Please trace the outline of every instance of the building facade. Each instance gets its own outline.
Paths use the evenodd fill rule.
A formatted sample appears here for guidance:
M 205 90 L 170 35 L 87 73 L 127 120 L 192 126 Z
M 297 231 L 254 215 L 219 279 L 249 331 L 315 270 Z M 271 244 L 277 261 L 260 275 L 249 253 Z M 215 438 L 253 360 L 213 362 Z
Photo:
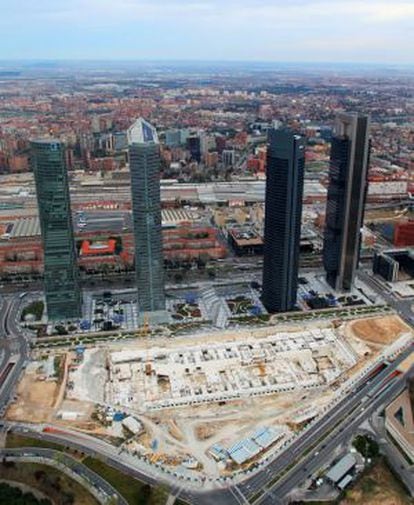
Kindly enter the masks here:
M 190 154 L 192 160 L 197 162 L 200 163 L 201 161 L 201 140 L 199 136 L 197 135 L 192 135 L 187 138 L 187 149 L 189 150 Z
M 324 241 L 323 260 L 327 281 L 332 288 L 341 291 L 348 291 L 352 287 L 359 259 L 364 212 L 368 183 L 369 147 L 369 131 L 370 121 L 368 116 L 359 114 L 339 114 L 336 119 L 332 140 L 330 162 Z
M 76 252 L 73 231 L 67 171 L 65 164 L 65 154 L 63 144 L 56 140 L 37 140 L 31 143 L 32 163 L 36 186 L 38 207 L 44 254 L 44 281 L 48 320 L 61 320 L 76 319 L 81 318 L 82 300 L 79 282 Z
M 160 183 L 160 147 L 156 129 L 141 117 L 128 129 L 129 156 L 130 166 L 135 247 L 135 263 L 138 291 L 138 304 L 140 313 L 160 311 L 165 310 L 164 277 L 164 266 L 162 245 Z
M 269 312 L 282 312 L 294 309 L 296 304 L 301 226 L 305 157 L 305 139 L 286 128 L 270 129 L 268 146 L 265 206 L 264 257 L 262 302 Z

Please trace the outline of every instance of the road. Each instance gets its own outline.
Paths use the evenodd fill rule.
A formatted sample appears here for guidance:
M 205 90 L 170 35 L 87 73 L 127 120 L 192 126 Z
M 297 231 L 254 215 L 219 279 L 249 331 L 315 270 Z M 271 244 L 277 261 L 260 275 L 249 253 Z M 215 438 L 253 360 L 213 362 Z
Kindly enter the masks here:
M 55 450 L 44 448 L 21 448 L 13 449 L 8 448 L 4 449 L 0 449 L 0 459 L 7 458 L 15 461 L 21 459 L 33 458 L 38 459 L 46 459 L 51 461 L 51 463 L 59 463 L 65 466 L 85 480 L 99 492 L 105 494 L 108 498 L 113 497 L 117 498 L 117 504 L 122 505 L 128 505 L 128 502 L 105 480 L 86 466 L 68 455 Z
M 3 370 L 10 358 L 11 354 L 9 343 L 7 339 L 7 331 L 8 333 L 7 325 L 7 321 L 10 308 L 10 300 L 3 298 L 0 301 L 0 370 Z
M 328 461 L 337 446 L 348 442 L 356 432 L 361 424 L 366 419 L 388 399 L 400 393 L 405 386 L 403 379 L 395 379 L 395 383 L 378 397 L 369 402 L 360 402 L 354 406 L 353 410 L 339 426 L 322 442 L 316 446 L 314 450 L 302 459 L 301 464 L 288 474 L 286 478 L 283 478 L 265 492 L 264 496 L 255 503 L 262 505 L 271 505 L 275 504 L 274 497 L 286 497 L 292 490 L 303 482 L 307 476 L 316 472 L 323 466 L 324 462 Z M 286 501 L 282 501 L 279 503 L 286 503 Z
M 274 478 L 297 461 L 304 454 L 313 447 L 316 441 L 322 438 L 338 424 L 339 428 L 346 426 L 360 404 L 364 401 L 364 408 L 367 409 L 371 402 L 367 397 L 369 391 L 384 380 L 398 365 L 404 359 L 412 352 L 411 346 L 399 356 L 390 366 L 369 382 L 360 381 L 354 388 L 354 393 L 350 393 L 347 397 L 343 399 L 326 415 L 298 438 L 286 450 L 281 453 L 258 473 L 238 486 L 238 488 L 245 497 L 252 497 L 267 487 Z M 289 484 L 281 488 L 275 487 L 273 491 L 272 502 L 267 501 L 262 503 L 277 503 L 277 499 L 281 503 L 287 503 L 283 500 L 286 493 L 290 491 L 299 483 L 306 479 L 308 471 L 303 472 L 303 468 L 308 468 L 308 458 L 304 458 L 297 471 L 289 480 Z M 194 500 L 193 504 L 208 505 L 216 503 L 224 504 L 227 502 L 219 500 L 220 491 L 213 491 L 206 500 L 201 495 L 198 503 Z M 333 447 L 339 444 L 343 439 L 341 432 L 336 430 L 333 434 L 334 438 Z M 369 416 L 368 409 L 362 416 L 361 422 Z M 317 460 L 322 467 L 323 452 Z M 312 450 L 309 457 L 313 457 L 314 450 Z M 279 482 L 274 485 L 279 487 Z M 326 440 L 321 444 L 327 444 Z M 328 457 L 330 453 L 326 452 Z
M 397 297 L 386 289 L 378 279 L 371 274 L 361 268 L 358 272 L 358 276 L 363 282 L 380 295 L 386 301 L 388 305 L 395 309 L 398 313 L 409 325 L 413 325 L 414 321 L 414 313 L 412 309 L 414 302 L 413 298 L 402 299 Z
M 0 364 L 0 375 L 2 374 L 9 363 L 13 362 L 14 365 L 2 384 L 0 384 L 0 413 L 2 413 L 7 405 L 13 394 L 14 389 L 17 383 L 23 369 L 29 357 L 29 345 L 24 334 L 17 321 L 21 302 L 21 298 L 16 296 L 13 298 L 4 298 L 0 313 L 0 348 L 2 351 L 2 358 Z

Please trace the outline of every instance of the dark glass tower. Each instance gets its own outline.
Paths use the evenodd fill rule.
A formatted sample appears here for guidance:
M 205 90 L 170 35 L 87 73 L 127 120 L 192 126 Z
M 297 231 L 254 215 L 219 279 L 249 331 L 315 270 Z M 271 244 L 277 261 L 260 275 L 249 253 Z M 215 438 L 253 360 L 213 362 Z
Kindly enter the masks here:
M 67 171 L 65 165 L 65 154 L 63 145 L 59 140 L 48 139 L 31 142 L 32 156 L 32 166 L 35 178 L 39 213 L 44 253 L 44 282 L 48 319 L 54 320 L 76 319 L 81 317 L 82 300 L 78 277 L 78 271 L 73 231 Z
M 285 128 L 269 130 L 268 142 L 266 191 L 265 210 L 264 253 L 263 286 L 262 302 L 269 312 L 280 312 L 292 310 L 296 303 L 299 259 L 304 173 L 305 157 L 305 139 Z
M 138 293 L 138 303 L 140 313 L 147 312 L 164 311 L 165 305 L 162 236 L 160 186 L 160 154 L 158 137 L 155 128 L 140 117 L 128 130 L 129 156 L 132 193 L 132 203 L 135 243 L 135 259 Z
M 190 150 L 191 159 L 195 161 L 200 162 L 201 160 L 201 140 L 199 136 L 191 136 L 187 138 L 187 145 L 189 152 Z
M 370 149 L 369 138 L 369 116 L 357 114 L 341 114 L 337 116 L 332 140 L 331 151 L 324 241 L 323 258 L 327 281 L 333 288 L 339 291 L 346 291 L 351 289 L 359 260 L 361 237 L 361 229 L 363 225 L 364 210 L 368 183 L 367 181 Z

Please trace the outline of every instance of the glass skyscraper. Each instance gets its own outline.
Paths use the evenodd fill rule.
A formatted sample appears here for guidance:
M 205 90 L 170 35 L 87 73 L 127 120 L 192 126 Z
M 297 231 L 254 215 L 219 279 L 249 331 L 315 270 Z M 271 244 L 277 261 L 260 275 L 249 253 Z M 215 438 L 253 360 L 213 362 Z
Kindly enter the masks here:
M 359 259 L 365 203 L 368 184 L 368 171 L 370 146 L 369 139 L 369 131 L 370 121 L 368 116 L 359 114 L 343 114 L 337 116 L 332 139 L 326 214 L 323 256 L 324 267 L 326 271 L 327 282 L 335 289 L 339 291 L 346 291 L 351 289 Z
M 272 313 L 292 310 L 296 303 L 298 277 L 300 242 L 304 177 L 305 155 L 305 139 L 286 128 L 273 129 L 269 131 L 267 162 L 265 209 L 264 252 L 263 284 L 262 301 L 267 310 Z
M 164 311 L 165 307 L 163 254 L 162 241 L 161 207 L 160 186 L 160 147 L 156 129 L 141 117 L 128 129 L 129 157 L 131 180 L 132 202 L 135 244 L 135 263 L 138 292 L 138 303 L 140 313 Z
M 77 263 L 73 231 L 67 171 L 65 164 L 65 154 L 63 145 L 59 140 L 48 139 L 32 141 L 31 147 L 32 166 L 35 178 L 38 206 L 44 253 L 44 281 L 48 320 L 59 320 L 76 319 L 81 317 L 82 303 L 81 292 L 79 284 Z

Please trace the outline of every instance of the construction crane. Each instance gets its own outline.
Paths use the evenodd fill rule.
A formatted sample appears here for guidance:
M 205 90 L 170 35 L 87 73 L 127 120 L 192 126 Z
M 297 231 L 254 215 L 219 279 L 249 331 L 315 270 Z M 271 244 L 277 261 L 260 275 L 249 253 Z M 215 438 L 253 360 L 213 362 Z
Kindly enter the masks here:
M 149 316 L 147 312 L 146 311 L 143 315 L 143 323 L 142 325 L 137 332 L 137 336 L 143 337 L 147 337 L 149 333 L 150 329 L 149 320 Z
M 143 328 L 143 336 L 146 337 L 148 336 L 149 330 L 150 329 L 149 324 L 149 316 L 147 312 L 144 313 Z

